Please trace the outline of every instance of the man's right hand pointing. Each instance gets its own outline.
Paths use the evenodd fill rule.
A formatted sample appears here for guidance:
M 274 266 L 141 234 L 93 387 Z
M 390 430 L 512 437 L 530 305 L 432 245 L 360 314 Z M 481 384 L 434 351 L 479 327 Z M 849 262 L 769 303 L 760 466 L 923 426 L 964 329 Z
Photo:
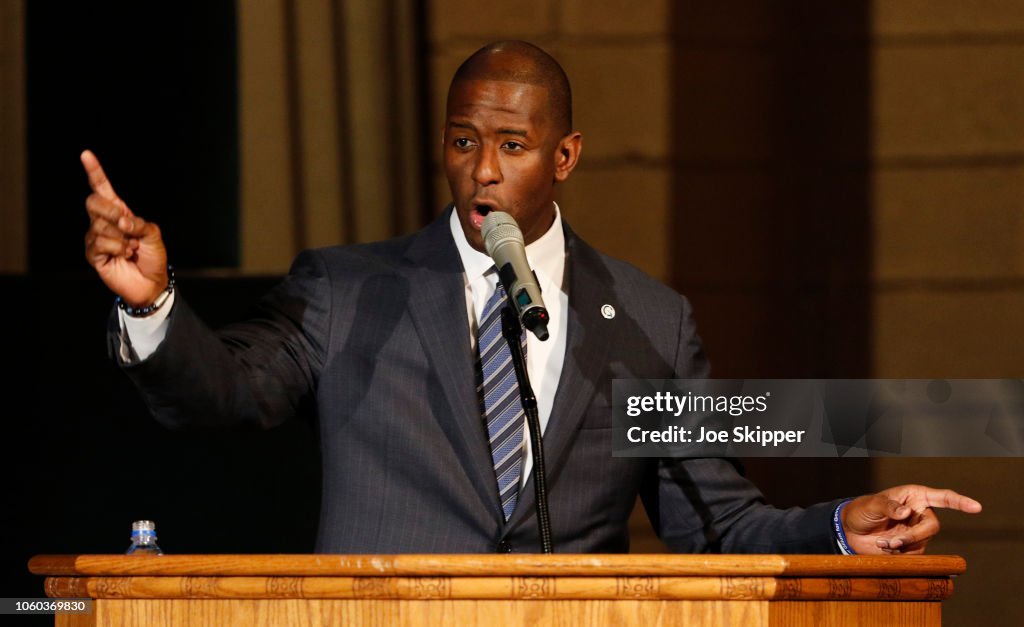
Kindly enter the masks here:
M 85 203 L 90 219 L 90 226 L 85 237 L 85 254 L 88 261 L 96 270 L 106 285 L 132 307 L 144 307 L 152 304 L 167 287 L 169 282 L 166 251 L 158 226 L 136 216 L 116 194 L 95 155 L 87 149 L 81 155 L 81 160 L 87 174 L 92 191 Z

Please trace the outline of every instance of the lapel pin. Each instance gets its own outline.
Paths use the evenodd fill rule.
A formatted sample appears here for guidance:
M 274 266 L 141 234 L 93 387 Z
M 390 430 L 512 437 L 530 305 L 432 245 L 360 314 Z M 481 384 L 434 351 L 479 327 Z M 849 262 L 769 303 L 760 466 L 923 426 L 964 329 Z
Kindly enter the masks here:
M 601 307 L 601 312 L 604 318 L 611 319 L 615 317 L 615 310 L 613 306 L 609 304 L 606 304 Z

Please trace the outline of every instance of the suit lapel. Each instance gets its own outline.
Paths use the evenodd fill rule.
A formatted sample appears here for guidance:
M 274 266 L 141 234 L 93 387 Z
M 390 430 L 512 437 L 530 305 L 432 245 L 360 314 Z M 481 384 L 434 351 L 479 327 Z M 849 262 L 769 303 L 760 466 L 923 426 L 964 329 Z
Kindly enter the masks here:
M 480 403 L 475 389 L 474 358 L 470 346 L 463 269 L 460 257 L 451 236 L 446 213 L 416 237 L 405 256 L 410 263 L 404 270 L 408 274 L 411 293 L 411 317 L 451 408 L 452 417 L 439 416 L 442 426 L 456 450 L 461 464 L 488 510 L 500 518 L 500 507 L 488 441 L 482 421 Z
M 576 237 L 570 228 L 565 224 L 568 255 L 566 270 L 569 282 L 569 299 L 566 347 L 562 370 L 552 409 L 543 440 L 549 490 L 562 466 L 586 409 L 604 372 L 610 345 L 609 334 L 613 332 L 612 323 L 601 315 L 601 307 L 607 303 L 619 308 L 619 303 L 608 300 L 611 281 L 594 250 Z M 510 526 L 532 513 L 535 503 L 532 473 L 521 494 L 515 511 L 509 522 Z

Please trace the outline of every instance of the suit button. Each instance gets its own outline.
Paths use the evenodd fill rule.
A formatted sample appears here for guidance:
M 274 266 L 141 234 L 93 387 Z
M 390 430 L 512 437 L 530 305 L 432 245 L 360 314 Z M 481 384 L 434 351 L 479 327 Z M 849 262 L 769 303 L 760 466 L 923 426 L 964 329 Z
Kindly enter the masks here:
M 508 541 L 503 540 L 498 543 L 497 548 L 497 553 L 510 553 L 514 550 L 512 546 Z

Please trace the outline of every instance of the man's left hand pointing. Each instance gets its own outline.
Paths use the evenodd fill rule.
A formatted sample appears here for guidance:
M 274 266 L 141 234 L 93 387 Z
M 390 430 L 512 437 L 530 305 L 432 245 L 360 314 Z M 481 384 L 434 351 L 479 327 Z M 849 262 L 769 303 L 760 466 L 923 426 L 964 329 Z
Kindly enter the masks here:
M 865 495 L 854 500 L 843 508 L 841 519 L 848 544 L 856 554 L 919 554 L 924 552 L 926 544 L 938 533 L 940 526 L 933 508 L 938 507 L 970 513 L 979 513 L 982 509 L 980 502 L 947 489 L 937 489 L 919 485 L 904 485 L 891 488 L 873 495 Z

